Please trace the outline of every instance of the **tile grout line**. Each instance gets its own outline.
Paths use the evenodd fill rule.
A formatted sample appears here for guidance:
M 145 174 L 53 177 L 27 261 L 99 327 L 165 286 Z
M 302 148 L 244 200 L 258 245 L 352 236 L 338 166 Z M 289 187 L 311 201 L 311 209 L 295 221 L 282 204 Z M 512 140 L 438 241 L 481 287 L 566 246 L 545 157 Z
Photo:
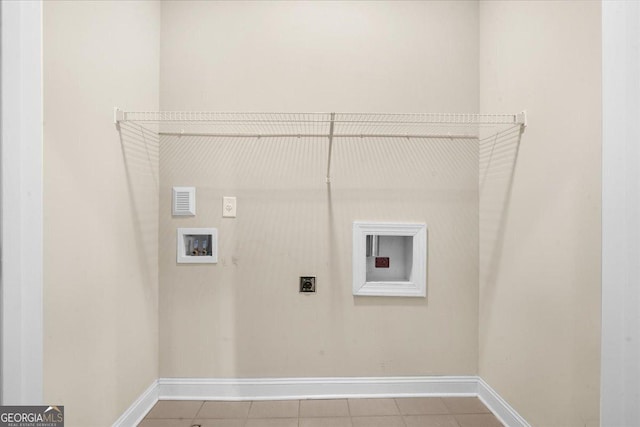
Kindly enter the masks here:
M 297 426 L 300 427 L 301 417 L 300 419 L 300 414 L 301 400 L 298 400 L 297 413 L 298 416 L 297 421 Z
M 453 417 L 454 415 L 449 407 L 446 403 L 445 399 L 441 398 L 443 397 L 438 397 L 438 399 L 442 404 L 447 411 L 447 415 L 451 415 Z M 458 424 L 457 422 L 456 420 L 456 424 Z M 455 416 L 454 419 L 455 421 Z
M 252 401 L 254 400 L 250 401 L 249 410 L 248 410 L 246 418 L 244 423 L 245 427 L 249 424 L 249 420 L 252 418 L 250 417 L 251 411 L 255 402 L 256 401 Z
M 242 418 L 241 427 L 246 427 L 247 422 L 248 418 L 248 413 L 249 413 L 252 402 L 253 401 L 249 401 L 249 403 L 246 415 Z
M 204 405 L 205 401 L 202 401 L 200 406 L 191 419 L 190 424 L 191 427 L 192 427 L 195 425 L 195 421 L 198 417 L 198 415 L 202 409 Z
M 243 427 L 245 427 L 248 425 L 249 419 L 249 415 L 254 402 L 252 399 L 250 402 L 249 400 L 249 407 L 246 414 L 245 419 L 244 417 Z
M 404 426 L 406 427 L 407 425 L 401 410 L 398 403 L 398 399 L 397 398 L 393 398 L 393 400 L 401 420 Z

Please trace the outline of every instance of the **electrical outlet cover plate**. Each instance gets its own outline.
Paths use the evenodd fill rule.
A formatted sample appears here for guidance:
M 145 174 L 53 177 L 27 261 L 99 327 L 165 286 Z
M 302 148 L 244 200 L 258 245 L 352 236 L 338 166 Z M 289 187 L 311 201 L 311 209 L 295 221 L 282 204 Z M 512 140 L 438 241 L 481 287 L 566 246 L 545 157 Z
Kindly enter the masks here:
M 316 277 L 312 276 L 301 276 L 300 279 L 300 283 L 299 292 L 302 293 L 315 293 L 316 291 Z
M 225 197 L 227 196 L 223 197 L 223 217 L 231 218 L 235 218 L 236 216 L 236 197 Z

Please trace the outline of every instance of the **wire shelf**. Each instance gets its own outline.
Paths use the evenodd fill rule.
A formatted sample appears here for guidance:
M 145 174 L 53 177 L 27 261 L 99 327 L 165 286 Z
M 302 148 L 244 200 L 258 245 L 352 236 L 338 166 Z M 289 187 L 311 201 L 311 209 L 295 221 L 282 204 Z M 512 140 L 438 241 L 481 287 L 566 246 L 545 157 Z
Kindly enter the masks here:
M 346 137 L 360 136 L 365 137 L 463 137 L 467 138 L 478 137 L 480 126 L 511 126 L 524 124 L 524 113 L 514 114 L 464 114 L 442 113 L 267 113 L 158 111 L 154 112 L 134 112 L 115 110 L 115 122 L 132 122 L 141 125 L 155 125 L 159 134 L 187 134 L 221 136 L 254 136 L 258 137 L 281 136 Z
M 521 133 L 526 126 L 526 113 L 508 114 L 407 113 L 322 113 L 282 113 L 163 111 L 140 112 L 123 111 L 116 108 L 114 112 L 114 122 L 118 125 L 122 123 L 132 123 L 160 135 L 206 136 L 217 137 L 254 137 L 258 138 L 281 137 L 319 137 L 328 138 L 329 146 L 329 153 L 327 161 L 327 182 L 330 182 L 331 158 L 333 139 L 338 138 L 428 138 L 470 139 L 483 140 L 491 135 L 496 135 L 509 129 L 519 128 Z

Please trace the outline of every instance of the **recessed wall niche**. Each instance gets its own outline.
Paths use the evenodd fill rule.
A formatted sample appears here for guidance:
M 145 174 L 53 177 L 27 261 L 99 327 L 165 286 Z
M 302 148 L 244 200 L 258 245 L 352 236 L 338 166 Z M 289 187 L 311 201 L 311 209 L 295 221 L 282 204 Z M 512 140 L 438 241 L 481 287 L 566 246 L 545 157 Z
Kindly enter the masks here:
M 360 296 L 385 296 L 426 297 L 427 236 L 427 224 L 357 222 L 353 223 L 353 295 Z
M 217 263 L 217 228 L 177 228 L 177 236 L 176 261 L 180 264 L 184 263 L 189 264 Z

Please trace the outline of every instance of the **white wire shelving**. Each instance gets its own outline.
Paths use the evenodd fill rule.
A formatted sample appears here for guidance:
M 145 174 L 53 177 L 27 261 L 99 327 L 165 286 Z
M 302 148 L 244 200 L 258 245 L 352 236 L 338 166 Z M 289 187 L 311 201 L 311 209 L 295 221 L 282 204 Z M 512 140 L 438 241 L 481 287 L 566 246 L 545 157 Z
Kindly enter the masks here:
M 335 138 L 381 138 L 438 139 L 479 139 L 508 129 L 519 128 L 521 133 L 526 126 L 526 113 L 508 114 L 407 113 L 262 113 L 216 112 L 156 111 L 148 112 L 126 111 L 114 108 L 114 124 L 129 123 L 142 127 L 159 135 L 217 137 L 244 137 L 267 138 L 304 137 L 327 138 L 329 146 L 328 152 L 326 181 L 330 182 L 332 147 Z M 482 131 L 490 127 L 492 131 Z

